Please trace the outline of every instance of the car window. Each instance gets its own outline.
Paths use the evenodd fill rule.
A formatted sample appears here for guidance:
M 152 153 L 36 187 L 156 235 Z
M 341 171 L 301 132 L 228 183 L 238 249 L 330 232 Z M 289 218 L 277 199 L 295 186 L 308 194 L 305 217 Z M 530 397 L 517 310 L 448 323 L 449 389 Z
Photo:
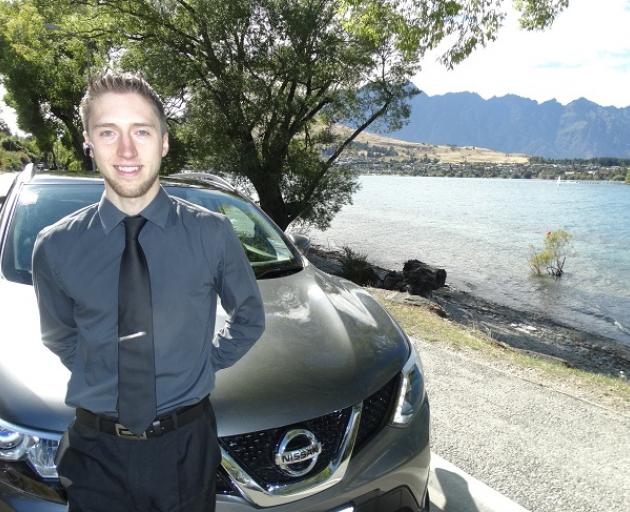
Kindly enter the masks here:
M 8 280 L 27 284 L 31 284 L 31 261 L 34 242 L 40 230 L 67 215 L 75 211 L 98 201 L 102 192 L 102 185 L 96 184 L 91 184 L 71 186 L 55 185 L 24 185 L 20 191 L 14 213 L 9 226 L 2 253 L 2 273 Z
M 226 216 L 230 221 L 243 246 L 249 260 L 255 270 L 273 264 L 283 264 L 295 261 L 295 256 L 283 239 L 279 231 L 261 212 L 256 206 L 236 196 L 218 191 L 212 191 L 200 188 L 166 187 L 169 193 Z
M 28 284 L 32 284 L 31 271 L 31 261 L 34 242 L 40 230 L 67 215 L 84 207 L 99 201 L 104 187 L 101 182 L 76 184 L 27 184 L 22 187 L 9 225 L 2 252 L 2 273 L 7 280 Z M 224 214 L 230 220 L 252 266 L 257 273 L 276 265 L 295 265 L 299 263 L 298 257 L 285 242 L 278 228 L 274 226 L 256 206 L 234 195 L 214 190 L 182 186 L 165 186 L 168 193 L 181 198 L 210 210 Z

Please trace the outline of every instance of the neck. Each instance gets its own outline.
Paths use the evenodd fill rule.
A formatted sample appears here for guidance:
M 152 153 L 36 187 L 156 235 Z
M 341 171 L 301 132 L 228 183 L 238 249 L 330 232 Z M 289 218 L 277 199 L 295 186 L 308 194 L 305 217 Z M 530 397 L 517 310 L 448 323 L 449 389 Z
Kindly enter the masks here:
M 105 183 L 105 197 L 117 208 L 128 216 L 133 216 L 137 215 L 149 205 L 157 195 L 160 189 L 160 185 L 157 179 L 150 189 L 144 194 L 138 197 L 124 197 L 117 194 Z

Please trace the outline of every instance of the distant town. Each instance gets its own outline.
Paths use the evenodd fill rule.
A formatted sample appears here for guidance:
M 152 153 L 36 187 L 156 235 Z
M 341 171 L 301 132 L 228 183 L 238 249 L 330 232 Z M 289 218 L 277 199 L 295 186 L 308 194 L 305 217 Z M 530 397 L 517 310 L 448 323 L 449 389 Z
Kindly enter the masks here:
M 579 180 L 600 181 L 624 181 L 629 173 L 630 159 L 608 158 L 553 160 L 519 154 L 508 154 L 477 147 L 440 146 L 407 142 L 371 134 L 360 137 L 346 150 L 338 162 L 355 170 L 357 174 L 383 174 L 417 176 L 498 178 L 515 179 L 542 179 L 575 181 Z

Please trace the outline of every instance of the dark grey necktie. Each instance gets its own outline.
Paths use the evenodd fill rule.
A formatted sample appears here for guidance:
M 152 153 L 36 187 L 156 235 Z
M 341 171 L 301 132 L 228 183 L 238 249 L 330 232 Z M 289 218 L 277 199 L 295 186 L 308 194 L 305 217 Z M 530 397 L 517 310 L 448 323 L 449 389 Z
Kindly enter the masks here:
M 150 278 L 146 259 L 138 240 L 138 236 L 146 221 L 142 216 L 124 218 L 126 244 L 121 261 L 119 284 L 118 320 L 119 350 L 118 379 L 118 402 L 119 422 L 137 434 L 142 434 L 156 417 L 155 370 Z

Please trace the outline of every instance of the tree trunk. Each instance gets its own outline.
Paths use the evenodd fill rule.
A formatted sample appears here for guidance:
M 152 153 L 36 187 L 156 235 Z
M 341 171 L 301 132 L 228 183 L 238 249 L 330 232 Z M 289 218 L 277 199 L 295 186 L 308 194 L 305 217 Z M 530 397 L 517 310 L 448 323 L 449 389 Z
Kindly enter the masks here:
M 264 170 L 261 174 L 262 178 L 249 176 L 258 194 L 260 202 L 260 206 L 284 232 L 290 222 L 288 209 L 282 194 L 279 179 L 273 173 L 265 173 Z
M 94 171 L 92 159 L 84 153 L 83 144 L 84 140 L 82 127 L 75 122 L 72 112 L 53 108 L 52 111 L 64 124 L 69 133 L 72 144 L 72 149 L 76 159 L 82 162 L 83 170 Z
M 77 159 L 81 161 L 83 165 L 82 166 L 84 170 L 93 171 L 93 163 L 91 158 L 85 154 L 83 147 L 83 136 L 82 131 L 77 130 L 73 125 L 67 126 L 71 136 L 73 151 Z
M 248 133 L 244 136 L 238 137 L 241 142 L 239 146 L 241 159 L 239 163 L 241 173 L 248 177 L 257 192 L 261 209 L 284 231 L 291 221 L 290 212 L 282 193 L 281 181 L 283 174 L 278 162 L 283 161 L 276 157 L 273 162 L 261 162 L 252 136 Z

